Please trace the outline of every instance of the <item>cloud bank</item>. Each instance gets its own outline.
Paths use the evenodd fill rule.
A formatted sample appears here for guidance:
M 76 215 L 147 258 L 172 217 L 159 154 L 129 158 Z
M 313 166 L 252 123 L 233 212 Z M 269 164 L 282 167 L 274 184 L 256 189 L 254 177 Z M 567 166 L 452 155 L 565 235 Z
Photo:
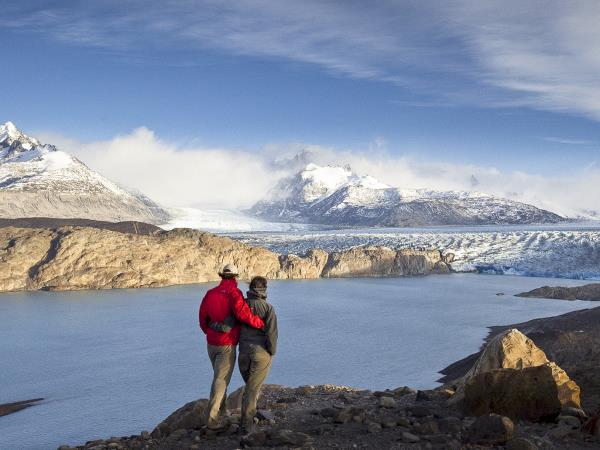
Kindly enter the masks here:
M 4 25 L 15 32 L 40 33 L 67 44 L 105 48 L 141 62 L 140 53 L 159 50 L 208 50 L 260 58 L 272 58 L 314 65 L 337 75 L 376 80 L 408 88 L 410 95 L 446 103 L 497 106 L 522 106 L 581 115 L 600 121 L 600 54 L 597 50 L 600 39 L 600 2 L 593 0 L 527 0 L 464 0 L 401 2 L 386 0 L 362 1 L 282 0 L 246 0 L 231 2 L 208 0 L 111 0 L 96 2 L 34 0 L 29 2 L 16 2 L 3 8 L 9 18 Z M 195 63 L 193 59 L 171 63 Z
M 268 145 L 258 152 L 231 149 L 179 147 L 157 137 L 151 130 L 142 127 L 110 140 L 84 143 L 63 136 L 40 133 L 41 142 L 52 142 L 59 148 L 76 156 L 93 169 L 122 185 L 142 192 L 165 206 L 176 207 L 194 207 L 208 209 L 244 209 L 264 197 L 280 178 L 290 173 L 290 165 L 285 163 L 302 151 L 309 153 L 311 161 L 319 164 L 350 165 L 356 173 L 371 175 L 392 186 L 403 188 L 425 188 L 437 190 L 473 190 L 517 200 L 572 217 L 600 210 L 600 168 L 593 164 L 579 171 L 547 176 L 522 172 L 503 172 L 493 167 L 454 164 L 449 162 L 420 160 L 413 157 L 393 155 L 385 149 L 385 141 L 379 137 L 366 151 L 358 152 L 301 143 Z

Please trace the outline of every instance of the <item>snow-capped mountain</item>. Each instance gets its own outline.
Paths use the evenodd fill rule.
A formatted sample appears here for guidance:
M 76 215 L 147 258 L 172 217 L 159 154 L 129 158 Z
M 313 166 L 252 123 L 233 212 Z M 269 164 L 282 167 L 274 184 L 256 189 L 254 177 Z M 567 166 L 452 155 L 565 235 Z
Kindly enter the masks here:
M 0 126 L 0 217 L 7 218 L 33 217 L 82 218 L 110 221 L 136 220 L 159 224 L 165 222 L 169 216 L 167 212 L 144 195 L 130 192 L 124 189 L 88 168 L 85 164 L 69 154 L 59 150 L 55 146 L 40 143 L 37 139 L 28 136 L 18 130 L 11 121 Z
M 347 226 L 398 226 L 402 227 L 444 225 L 476 225 L 509 224 L 553 223 L 567 220 L 557 214 L 523 203 L 475 192 L 453 191 L 443 192 L 424 189 L 398 189 L 382 183 L 370 176 L 358 176 L 347 166 L 321 166 L 311 163 L 298 173 L 279 182 L 266 198 L 254 205 L 249 212 L 259 218 L 280 222 L 284 221 Z

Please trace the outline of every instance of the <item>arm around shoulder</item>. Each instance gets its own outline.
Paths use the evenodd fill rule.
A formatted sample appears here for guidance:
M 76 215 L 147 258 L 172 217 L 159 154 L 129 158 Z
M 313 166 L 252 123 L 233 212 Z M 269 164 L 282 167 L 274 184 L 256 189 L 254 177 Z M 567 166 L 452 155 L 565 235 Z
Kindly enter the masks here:
M 230 300 L 230 306 L 237 320 L 258 329 L 262 329 L 264 327 L 264 323 L 262 319 L 258 316 L 252 313 L 248 305 L 244 299 L 240 290 L 235 288 L 231 293 Z

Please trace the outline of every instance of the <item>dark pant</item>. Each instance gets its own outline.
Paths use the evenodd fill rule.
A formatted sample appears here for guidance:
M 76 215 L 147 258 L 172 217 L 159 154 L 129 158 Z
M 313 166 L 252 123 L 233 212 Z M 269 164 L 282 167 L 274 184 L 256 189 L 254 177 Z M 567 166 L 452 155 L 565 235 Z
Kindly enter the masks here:
M 219 416 L 226 414 L 226 392 L 235 366 L 236 352 L 236 347 L 231 345 L 225 346 L 219 346 L 207 345 L 208 354 L 213 368 L 213 378 L 207 412 L 207 425 L 209 426 L 218 424 Z
M 262 346 L 256 345 L 251 345 L 240 350 L 238 362 L 240 372 L 246 384 L 243 392 L 241 414 L 242 426 L 248 428 L 252 426 L 256 410 L 256 406 L 262 384 L 263 384 L 269 372 L 272 361 L 272 357 Z

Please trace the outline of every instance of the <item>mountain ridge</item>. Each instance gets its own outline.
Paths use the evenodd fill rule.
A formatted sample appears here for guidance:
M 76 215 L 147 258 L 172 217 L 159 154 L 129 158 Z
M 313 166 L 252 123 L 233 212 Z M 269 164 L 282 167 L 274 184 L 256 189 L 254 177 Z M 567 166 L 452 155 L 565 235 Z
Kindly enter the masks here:
M 49 144 L 44 144 L 20 131 L 11 121 L 0 126 L 0 216 L 4 218 L 43 217 L 92 219 L 116 222 L 130 220 L 135 220 L 159 224 L 165 222 L 169 217 L 169 213 L 146 196 L 128 191 L 89 168 L 77 158 Z
M 266 197 L 251 207 L 248 212 L 256 217 L 273 221 L 292 221 L 328 225 L 355 226 L 388 226 L 393 227 L 455 225 L 480 225 L 556 223 L 568 220 L 557 214 L 523 203 L 478 192 L 460 191 L 438 191 L 427 189 L 408 189 L 392 187 L 368 175 L 359 175 L 353 172 L 349 166 L 320 166 L 310 162 L 301 171 L 279 181 Z

